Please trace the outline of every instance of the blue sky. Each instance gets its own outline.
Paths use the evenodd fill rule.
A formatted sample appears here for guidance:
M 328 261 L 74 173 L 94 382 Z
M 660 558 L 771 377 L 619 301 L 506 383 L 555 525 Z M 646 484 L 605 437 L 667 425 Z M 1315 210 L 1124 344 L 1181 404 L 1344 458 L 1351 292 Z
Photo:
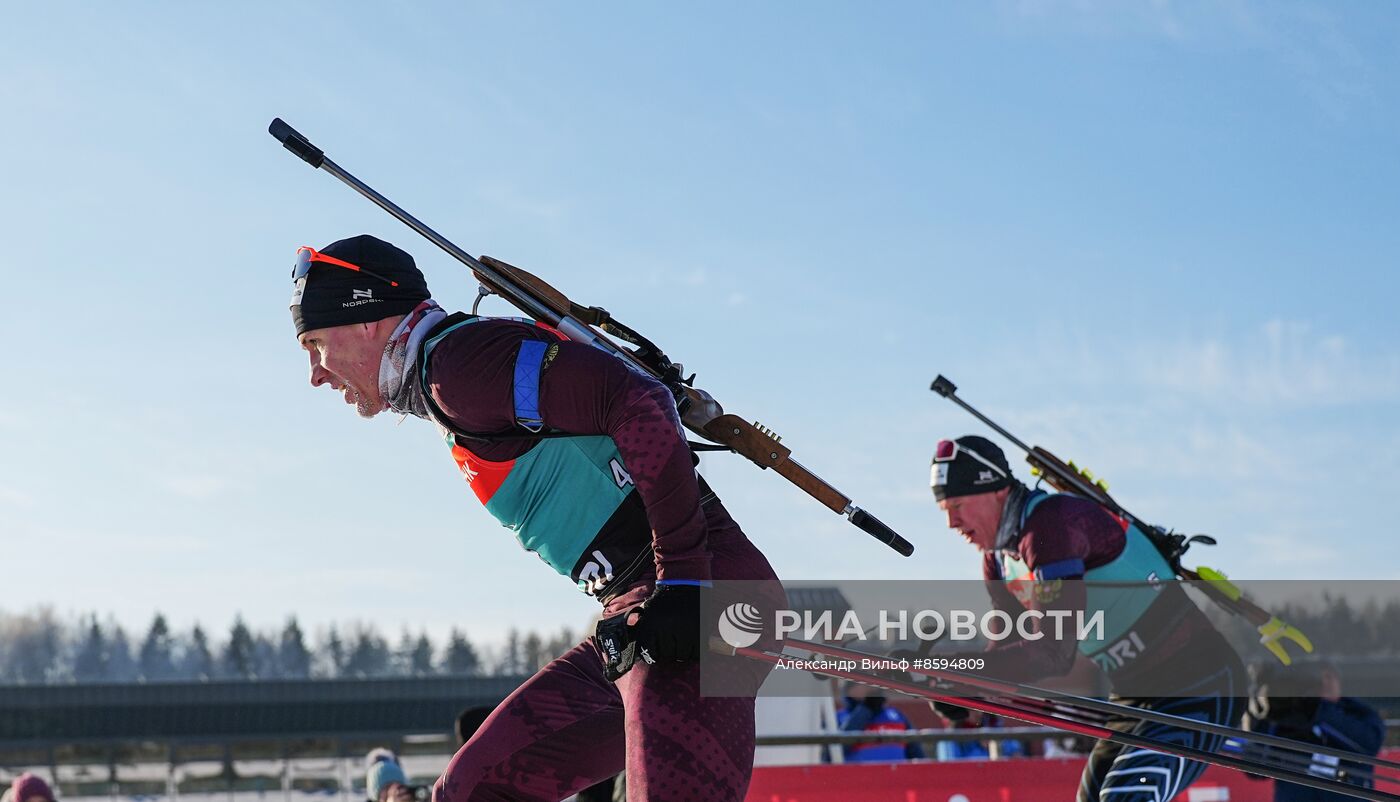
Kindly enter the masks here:
M 0 275 L 12 300 L 0 324 L 8 349 L 0 407 L 0 539 L 7 555 L 2 610 L 106 611 L 140 631 L 156 610 L 223 631 L 238 612 L 256 626 L 359 620 L 441 634 L 454 624 L 488 640 L 509 627 L 582 626 L 593 604 L 518 548 L 470 496 L 430 427 L 417 421 L 358 421 L 332 392 L 310 390 L 285 307 L 293 249 L 368 231 L 413 251 L 444 304 L 467 305 L 476 289 L 461 267 L 338 183 L 296 161 L 264 133 L 274 115 L 287 119 L 346 167 L 467 249 L 526 266 L 583 302 L 601 305 L 662 344 L 733 412 L 775 428 L 800 460 L 918 544 L 916 556 L 901 560 L 775 477 L 730 458 L 707 457 L 706 475 L 785 578 L 953 578 L 973 575 L 976 556 L 946 529 L 927 489 L 928 455 L 939 436 L 984 430 L 926 387 L 938 372 L 1024 439 L 1091 466 L 1139 515 L 1222 540 L 1204 559 L 1241 578 L 1394 578 L 1399 555 L 1385 502 L 1400 462 L 1400 354 L 1396 318 L 1400 159 L 1400 9 L 1373 3 L 1024 2 L 981 3 L 563 4 L 9 4 L 0 33 Z

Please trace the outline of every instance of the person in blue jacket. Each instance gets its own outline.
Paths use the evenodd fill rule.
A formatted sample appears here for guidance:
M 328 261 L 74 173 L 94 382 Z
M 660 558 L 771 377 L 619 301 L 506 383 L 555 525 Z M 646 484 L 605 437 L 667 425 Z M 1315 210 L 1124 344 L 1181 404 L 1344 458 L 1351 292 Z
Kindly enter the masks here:
M 1259 688 L 1250 703 L 1247 729 L 1375 757 L 1384 743 L 1386 730 L 1384 721 L 1376 710 L 1361 700 L 1342 695 L 1340 675 L 1334 665 L 1323 663 L 1276 670 L 1260 678 Z M 1366 765 L 1316 753 L 1306 771 L 1316 776 L 1338 780 L 1366 788 L 1374 788 L 1373 772 Z M 1287 782 L 1275 781 L 1273 802 L 1347 802 L 1351 796 Z
M 990 740 L 949 740 L 938 741 L 934 756 L 940 761 L 975 759 L 991 759 Z M 968 729 L 997 728 L 1003 726 L 1001 720 L 995 716 L 984 715 L 980 712 L 965 710 L 950 717 L 940 712 L 948 721 L 949 729 Z M 1024 757 L 1025 749 L 1020 741 L 1007 739 L 997 739 L 999 758 Z
M 837 711 L 838 726 L 842 732 L 901 732 L 915 729 L 904 714 L 886 703 L 885 697 L 858 683 L 848 683 L 844 690 L 844 709 Z M 916 742 L 875 741 L 848 745 L 842 748 L 845 762 L 893 762 L 926 758 L 922 745 Z

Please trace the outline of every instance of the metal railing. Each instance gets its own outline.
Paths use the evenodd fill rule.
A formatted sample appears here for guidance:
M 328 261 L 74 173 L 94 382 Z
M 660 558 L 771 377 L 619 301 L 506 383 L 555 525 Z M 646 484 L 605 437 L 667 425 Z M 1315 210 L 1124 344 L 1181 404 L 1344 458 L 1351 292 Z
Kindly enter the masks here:
M 319 782 L 323 792 L 342 802 L 357 802 L 362 792 L 363 753 L 350 753 L 350 744 L 340 741 L 330 752 L 270 755 L 259 759 L 239 758 L 232 753 L 234 742 L 226 742 L 221 755 L 182 760 L 178 748 L 167 752 L 164 760 L 147 758 L 128 762 L 111 758 L 107 761 L 58 761 L 30 766 L 6 765 L 0 768 L 0 780 L 29 767 L 58 778 L 60 768 L 69 769 L 59 782 L 65 791 L 70 783 L 89 787 L 81 795 L 91 797 L 94 784 L 107 790 L 102 795 L 113 799 L 147 797 L 175 800 L 184 795 L 226 794 L 231 802 L 236 794 L 251 791 L 292 802 L 305 781 Z M 1069 737 L 1057 729 L 1042 727 L 984 727 L 967 729 L 930 728 L 901 731 L 847 732 L 831 731 L 761 735 L 756 738 L 757 747 L 811 746 L 836 747 L 855 744 L 894 743 L 986 742 L 990 760 L 1002 759 L 1001 742 Z M 451 736 L 436 733 L 383 739 L 383 744 L 398 747 L 412 767 L 405 766 L 416 780 L 424 781 L 444 767 L 456 748 Z M 74 777 L 71 770 L 105 765 L 110 772 L 108 782 Z M 1385 723 L 1393 733 L 1400 724 L 1400 719 L 1388 719 Z M 199 790 L 188 788 L 190 780 L 202 780 Z M 226 778 L 216 770 L 221 763 L 229 772 Z M 215 773 L 199 777 L 199 766 Z
M 761 735 L 756 738 L 757 746 L 828 745 L 840 745 L 891 742 L 895 743 L 952 741 L 959 742 L 1006 739 L 1054 737 L 1064 734 L 1055 729 L 1040 727 L 993 727 L 968 729 L 939 729 L 935 728 L 900 731 L 850 732 L 826 732 L 794 734 Z

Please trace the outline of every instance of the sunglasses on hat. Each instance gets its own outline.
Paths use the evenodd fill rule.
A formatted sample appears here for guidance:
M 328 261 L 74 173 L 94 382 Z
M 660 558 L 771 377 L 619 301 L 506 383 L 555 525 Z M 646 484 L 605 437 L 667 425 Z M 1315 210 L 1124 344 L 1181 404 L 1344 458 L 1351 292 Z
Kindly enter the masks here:
M 397 282 L 379 274 L 349 262 L 321 253 L 309 246 L 301 246 L 297 252 L 297 259 L 293 269 L 292 277 L 294 281 L 299 281 L 307 276 L 313 263 L 320 263 L 347 269 L 370 276 L 385 282 L 394 287 L 399 286 Z
M 944 463 L 953 462 L 960 453 L 965 454 L 986 466 L 990 468 L 1003 478 L 1009 478 L 1007 473 L 1003 469 L 974 450 L 960 444 L 953 440 L 940 440 L 937 445 L 933 461 L 937 463 Z

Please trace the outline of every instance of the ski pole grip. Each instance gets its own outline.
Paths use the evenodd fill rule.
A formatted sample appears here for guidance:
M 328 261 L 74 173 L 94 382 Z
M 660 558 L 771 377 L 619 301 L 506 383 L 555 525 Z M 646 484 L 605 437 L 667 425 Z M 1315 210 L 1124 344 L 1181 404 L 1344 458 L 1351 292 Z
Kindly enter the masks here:
M 850 521 L 859 528 L 887 545 L 903 556 L 911 556 L 915 547 L 908 541 L 873 516 L 859 508 L 855 508 L 850 515 Z
M 318 168 L 324 163 L 324 152 L 310 143 L 306 138 L 286 123 L 280 118 L 274 118 L 269 127 L 269 133 L 287 149 L 309 164 L 314 168 Z
M 953 382 L 940 374 L 932 382 L 930 389 L 943 397 L 948 398 L 952 396 L 956 392 L 957 388 Z

